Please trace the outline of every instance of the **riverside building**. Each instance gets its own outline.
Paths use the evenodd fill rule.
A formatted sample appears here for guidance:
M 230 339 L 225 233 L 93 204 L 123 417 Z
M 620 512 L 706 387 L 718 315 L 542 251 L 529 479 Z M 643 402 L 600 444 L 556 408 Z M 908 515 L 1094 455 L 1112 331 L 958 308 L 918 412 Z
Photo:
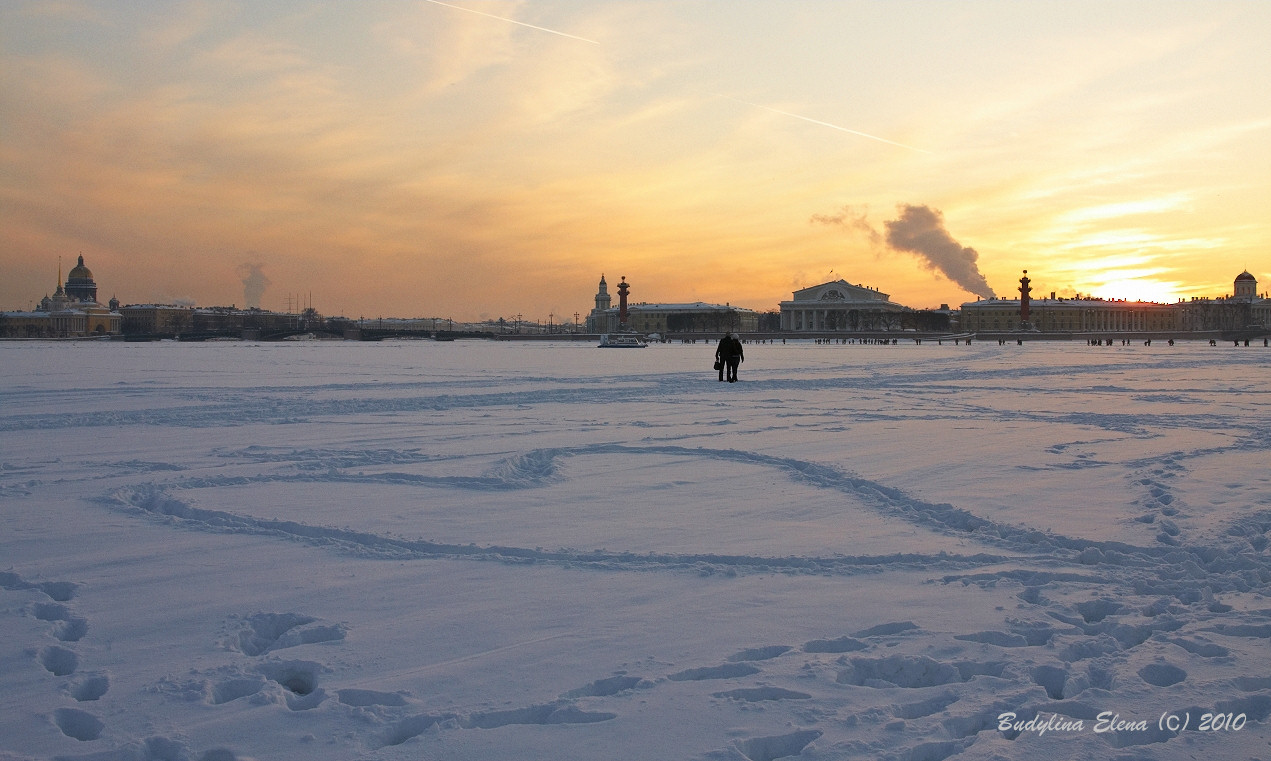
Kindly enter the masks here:
M 759 313 L 749 309 L 701 302 L 685 303 L 627 303 L 624 316 L 622 306 L 613 307 L 606 280 L 602 274 L 599 284 L 594 307 L 586 318 L 586 331 L 590 333 L 614 333 L 626 330 L 647 335 L 655 333 L 659 335 L 689 333 L 755 332 L 759 328 Z M 620 288 L 625 292 L 629 287 L 624 278 Z
M 97 287 L 92 272 L 85 264 L 82 254 L 63 285 L 59 266 L 58 283 L 52 296 L 46 295 L 33 311 L 0 312 L 0 337 L 15 338 L 61 338 L 115 335 L 121 332 L 121 316 L 117 299 L 112 298 L 107 306 L 97 302 Z
M 1215 298 L 1195 298 L 1170 304 L 1085 297 L 1062 298 L 1051 293 L 1049 298 L 1013 299 L 991 298 L 962 304 L 960 329 L 967 332 L 995 332 L 1021 330 L 1021 322 L 1029 322 L 1029 329 L 1047 332 L 1093 333 L 1233 331 L 1253 329 L 1271 330 L 1271 299 L 1258 294 L 1256 278 L 1245 270 L 1235 278 L 1233 294 Z
M 902 315 L 911 310 L 890 300 L 889 295 L 874 288 L 851 284 L 842 279 L 794 291 L 791 299 L 780 303 L 780 327 L 783 332 L 836 332 L 894 330 L 901 328 Z

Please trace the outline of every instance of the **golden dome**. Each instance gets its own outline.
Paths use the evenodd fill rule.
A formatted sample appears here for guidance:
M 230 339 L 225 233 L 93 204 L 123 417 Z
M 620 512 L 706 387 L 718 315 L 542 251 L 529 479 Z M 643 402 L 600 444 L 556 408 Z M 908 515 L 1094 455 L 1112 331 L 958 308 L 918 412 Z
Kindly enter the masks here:
M 78 259 L 78 263 L 76 267 L 72 269 L 68 275 L 68 281 L 93 281 L 93 273 L 84 264 L 84 259 L 82 255 Z

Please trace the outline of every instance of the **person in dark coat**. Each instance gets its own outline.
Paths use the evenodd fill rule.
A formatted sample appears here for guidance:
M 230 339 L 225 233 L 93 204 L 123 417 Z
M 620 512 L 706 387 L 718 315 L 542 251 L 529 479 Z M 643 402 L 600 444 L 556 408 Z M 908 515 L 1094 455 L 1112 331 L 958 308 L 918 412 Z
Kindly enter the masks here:
M 719 372 L 719 381 L 724 381 L 726 373 L 728 382 L 736 382 L 738 367 L 744 359 L 743 345 L 739 339 L 728 332 L 718 343 L 716 354 L 716 362 Z

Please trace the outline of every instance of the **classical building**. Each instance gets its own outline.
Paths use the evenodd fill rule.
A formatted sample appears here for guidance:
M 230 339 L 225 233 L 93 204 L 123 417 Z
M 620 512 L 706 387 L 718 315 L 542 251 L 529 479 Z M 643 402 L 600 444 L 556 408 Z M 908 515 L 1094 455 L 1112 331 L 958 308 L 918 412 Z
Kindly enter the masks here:
M 643 334 L 694 333 L 753 332 L 759 328 L 759 314 L 753 310 L 723 305 L 694 302 L 690 303 L 640 303 L 626 304 L 625 329 Z M 595 300 L 595 306 L 586 319 L 586 331 L 590 333 L 613 333 L 622 331 L 623 307 L 612 307 L 606 281 L 602 274 Z M 629 287 L 624 278 L 618 289 L 624 293 Z
M 902 315 L 909 310 L 904 306 L 890 301 L 889 295 L 870 287 L 850 284 L 842 279 L 794 291 L 791 300 L 780 302 L 780 327 L 783 332 L 836 332 L 890 330 L 900 328 Z
M 122 316 L 122 332 L 126 335 L 143 335 L 174 336 L 193 331 L 194 308 L 173 305 L 143 304 L 126 306 L 119 310 Z
M 1149 302 L 1112 301 L 1088 298 L 1055 298 L 1053 293 L 1050 298 L 1030 299 L 1028 321 L 1033 329 L 1043 332 L 1107 332 L 1148 331 L 1157 332 L 1179 330 L 1176 311 L 1172 305 Z M 994 299 L 964 303 L 961 310 L 960 329 L 969 332 L 991 332 L 1019 330 L 1022 320 L 1020 299 Z
M 108 306 L 96 303 L 97 287 L 91 271 L 85 266 L 82 254 L 63 285 L 59 266 L 58 283 L 52 297 L 46 295 L 34 312 L 0 312 L 0 336 L 27 338 L 62 338 L 120 334 L 122 317 L 118 311 L 118 301 L 112 298 Z
M 1236 293 L 1234 297 L 1238 299 L 1243 298 L 1248 299 L 1250 306 L 1250 324 L 1271 330 L 1271 300 L 1266 293 L 1259 295 L 1257 291 L 1257 282 L 1253 275 L 1245 271 L 1236 278 Z
M 749 309 L 699 302 L 688 303 L 639 303 L 629 306 L 628 324 L 632 330 L 643 334 L 694 333 L 722 334 L 727 331 L 745 333 L 758 331 L 759 313 Z
M 1089 298 L 1056 298 L 1054 293 L 1043 299 L 983 299 L 962 304 L 960 329 L 969 332 L 994 332 L 1019 330 L 1026 317 L 1031 328 L 1044 332 L 1097 333 L 1112 332 L 1156 332 L 1233 331 L 1254 328 L 1271 329 L 1271 300 L 1258 295 L 1256 279 L 1247 271 L 1235 278 L 1234 295 L 1214 299 L 1200 298 L 1169 304 L 1135 301 Z
M 1271 300 L 1264 294 L 1258 295 L 1256 278 L 1246 270 L 1234 279 L 1233 294 L 1217 298 L 1197 298 L 1177 304 L 1181 330 L 1235 331 L 1254 329 L 1271 330 Z

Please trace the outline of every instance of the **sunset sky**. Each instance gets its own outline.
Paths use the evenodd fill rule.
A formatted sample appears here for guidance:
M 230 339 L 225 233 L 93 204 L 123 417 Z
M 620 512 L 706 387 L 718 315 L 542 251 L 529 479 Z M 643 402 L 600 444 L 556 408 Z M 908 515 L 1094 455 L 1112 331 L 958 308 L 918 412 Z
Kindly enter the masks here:
M 26 2 L 6 0 L 0 15 L 0 309 L 30 309 L 83 254 L 105 301 L 245 305 L 245 278 L 259 272 L 263 308 L 283 310 L 298 295 L 326 315 L 526 319 L 567 323 L 590 310 L 599 277 L 628 279 L 635 302 L 709 301 L 770 311 L 797 289 L 838 278 L 878 288 L 909 307 L 926 308 L 975 300 L 974 275 L 1000 296 L 1014 296 L 1021 270 L 1028 269 L 1035 293 L 1167 301 L 1229 294 L 1234 277 L 1247 268 L 1271 291 L 1271 2 L 775 2 L 478 2 Z M 897 244 L 899 227 L 922 220 L 943 235 L 963 273 Z

